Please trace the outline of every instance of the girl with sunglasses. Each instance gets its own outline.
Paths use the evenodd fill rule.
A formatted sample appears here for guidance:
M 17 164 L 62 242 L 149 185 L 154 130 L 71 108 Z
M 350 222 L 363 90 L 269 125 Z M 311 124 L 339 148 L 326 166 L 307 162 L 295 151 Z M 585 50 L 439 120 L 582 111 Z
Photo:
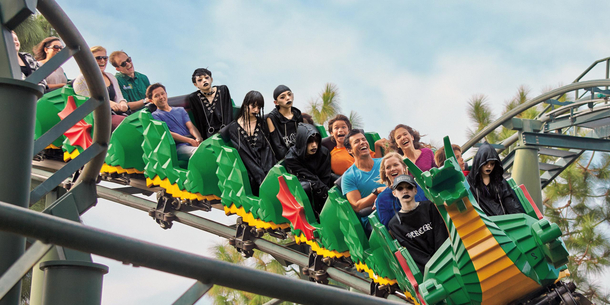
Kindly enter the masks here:
M 108 63 L 108 58 L 106 49 L 100 46 L 95 46 L 90 48 L 91 51 L 102 73 L 106 88 L 107 88 L 112 112 L 112 131 L 116 128 L 128 114 L 129 109 L 126 101 L 123 97 L 117 80 L 115 76 L 108 72 L 104 72 Z M 91 95 L 84 77 L 85 76 L 81 75 L 74 80 L 73 86 L 76 94 L 90 97 Z
M 34 58 L 38 61 L 40 65 L 44 64 L 63 49 L 63 45 L 59 38 L 51 36 L 44 39 L 37 45 L 33 48 Z M 57 69 L 46 78 L 47 85 L 50 91 L 60 88 L 66 85 L 67 81 L 67 78 L 62 67 L 60 67 Z

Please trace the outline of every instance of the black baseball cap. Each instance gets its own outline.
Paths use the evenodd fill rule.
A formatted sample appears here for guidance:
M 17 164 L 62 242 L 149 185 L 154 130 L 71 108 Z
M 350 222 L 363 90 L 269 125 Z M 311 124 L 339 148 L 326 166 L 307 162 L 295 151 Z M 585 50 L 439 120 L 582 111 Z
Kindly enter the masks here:
M 398 176 L 394 179 L 394 182 L 392 186 L 391 187 L 392 190 L 395 190 L 400 183 L 407 183 L 415 187 L 416 187 L 416 184 L 414 178 L 408 175 L 403 174 Z

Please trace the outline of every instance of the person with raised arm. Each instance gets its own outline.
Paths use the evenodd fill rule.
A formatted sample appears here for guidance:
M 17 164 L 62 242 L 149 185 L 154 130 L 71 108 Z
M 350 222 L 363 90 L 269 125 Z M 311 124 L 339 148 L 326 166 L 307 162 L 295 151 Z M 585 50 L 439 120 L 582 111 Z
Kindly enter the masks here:
M 205 139 L 217 133 L 223 128 L 233 121 L 233 106 L 229 90 L 226 85 L 213 86 L 212 72 L 205 68 L 198 68 L 193 73 L 191 79 L 193 84 L 198 90 L 190 94 L 188 98 L 195 123 L 195 125 Z
M 157 110 L 152 113 L 153 118 L 157 120 L 164 121 L 167 125 L 172 137 L 176 143 L 177 156 L 179 160 L 189 160 L 191 156 L 202 141 L 201 136 L 190 120 L 190 119 L 183 107 L 173 107 L 169 106 L 165 86 L 159 83 L 155 83 L 148 87 L 146 93 L 147 98 L 157 106 Z
M 225 141 L 230 142 L 238 152 L 247 170 L 253 194 L 258 196 L 260 186 L 270 169 L 274 166 L 277 161 L 275 154 L 271 146 L 270 136 L 267 126 L 264 121 L 263 116 L 264 99 L 262 94 L 257 91 L 251 91 L 246 94 L 238 115 L 236 119 L 221 130 L 220 134 Z
M 414 199 L 417 192 L 416 185 L 414 178 L 408 175 L 400 175 L 395 178 L 391 187 L 394 197 L 398 198 L 400 202 L 400 209 L 389 222 L 388 227 L 389 231 L 398 241 L 402 246 L 406 248 L 418 267 L 421 273 L 424 273 L 425 265 L 435 253 L 442 245 L 448 237 L 448 233 L 447 228 L 436 206 L 431 201 L 423 201 L 419 202 Z

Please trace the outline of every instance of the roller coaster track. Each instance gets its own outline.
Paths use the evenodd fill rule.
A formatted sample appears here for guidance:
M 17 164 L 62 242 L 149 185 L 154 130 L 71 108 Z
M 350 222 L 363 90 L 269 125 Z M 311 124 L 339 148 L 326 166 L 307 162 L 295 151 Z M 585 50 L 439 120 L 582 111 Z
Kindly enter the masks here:
M 517 183 L 523 183 L 533 195 L 536 202 L 541 209 L 541 190 L 547 186 L 586 151 L 610 152 L 610 106 L 608 102 L 610 81 L 608 77 L 610 65 L 610 58 L 604 58 L 595 62 L 578 77 L 573 83 L 542 94 L 526 102 L 505 114 L 483 129 L 464 144 L 461 149 L 465 152 L 502 125 L 518 132 L 499 143 L 498 148 L 499 152 L 509 149 L 508 153 L 503 160 L 503 166 L 508 176 L 512 175 Z M 606 63 L 606 79 L 582 81 L 580 80 L 599 63 Z M 533 107 L 537 107 L 543 103 L 548 105 L 534 120 L 524 120 L 517 118 L 519 114 Z M 519 157 L 519 149 L 525 148 L 535 151 L 537 156 L 537 162 L 524 156 Z M 574 94 L 574 101 L 560 101 L 561 97 L 568 96 Z M 521 165 L 515 169 L 515 164 Z M 536 173 L 536 166 L 540 174 Z
M 78 300 L 91 304 L 99 304 L 101 297 L 101 275 L 108 271 L 106 266 L 92 263 L 90 253 L 198 280 L 175 304 L 193 304 L 215 284 L 277 298 L 274 303 L 283 300 L 306 304 L 395 304 L 401 299 L 392 294 L 388 300 L 233 265 L 94 229 L 80 225 L 80 216 L 96 204 L 98 196 L 145 211 L 155 207 L 156 203 L 96 185 L 110 138 L 110 112 L 108 98 L 100 71 L 86 43 L 62 9 L 52 0 L 14 2 L 4 1 L 0 3 L 3 42 L 0 46 L 0 120 L 0 141 L 9 148 L 0 150 L 0 220 L 0 305 L 20 303 L 20 280 L 30 270 L 34 269 L 30 304 L 41 304 L 44 289 L 44 301 L 49 304 L 81 304 Z M 35 101 L 42 93 L 38 83 L 72 57 L 75 59 L 84 75 L 93 96 L 35 142 L 33 135 Z M 65 48 L 24 81 L 20 80 L 20 73 L 9 32 L 37 10 L 46 18 L 66 44 Z M 92 111 L 94 119 L 93 144 L 76 158 L 49 173 L 32 167 L 31 158 Z M 254 242 L 259 249 L 269 252 L 277 258 L 303 266 L 308 266 L 308 258 L 302 253 L 255 237 Z M 227 238 L 234 235 L 234 229 L 187 213 L 176 212 L 177 221 Z M 49 254 L 55 262 L 48 262 L 49 269 L 75 268 L 81 272 L 78 279 L 45 281 L 42 288 L 42 274 L 36 264 Z M 331 278 L 361 291 L 369 292 L 369 281 L 342 269 L 330 268 L 326 270 Z M 64 183 L 70 177 L 70 190 L 54 202 L 48 202 L 42 214 L 26 209 Z M 76 285 L 91 282 L 95 284 L 79 289 L 64 285 Z M 30 193 L 30 179 L 40 183 Z M 25 252 L 25 239 L 22 235 L 29 238 L 30 247 Z M 14 107 L 16 101 L 22 102 L 19 107 Z

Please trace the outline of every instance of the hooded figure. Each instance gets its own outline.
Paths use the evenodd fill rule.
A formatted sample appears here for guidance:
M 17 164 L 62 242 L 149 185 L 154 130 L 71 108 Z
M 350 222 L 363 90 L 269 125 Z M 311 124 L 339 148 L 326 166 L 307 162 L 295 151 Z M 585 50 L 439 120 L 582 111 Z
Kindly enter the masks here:
M 331 176 L 330 155 L 327 149 L 320 145 L 321 139 L 320 134 L 314 126 L 307 124 L 299 123 L 296 134 L 295 145 L 289 149 L 284 161 L 286 169 L 292 174 L 296 176 L 305 190 L 310 200 L 317 215 L 320 213 L 328 195 L 328 191 L 333 183 Z M 315 145 L 308 144 L 315 142 Z
M 524 213 L 524 210 L 513 191 L 503 177 L 504 171 L 499 156 L 494 148 L 489 143 L 485 143 L 480 146 L 478 151 L 474 158 L 473 164 L 471 170 L 467 176 L 467 180 L 471 187 L 473 194 L 479 205 L 488 216 L 502 215 L 507 214 Z M 483 167 L 490 161 L 494 161 L 495 165 L 489 174 L 489 184 L 485 185 L 482 172 Z

